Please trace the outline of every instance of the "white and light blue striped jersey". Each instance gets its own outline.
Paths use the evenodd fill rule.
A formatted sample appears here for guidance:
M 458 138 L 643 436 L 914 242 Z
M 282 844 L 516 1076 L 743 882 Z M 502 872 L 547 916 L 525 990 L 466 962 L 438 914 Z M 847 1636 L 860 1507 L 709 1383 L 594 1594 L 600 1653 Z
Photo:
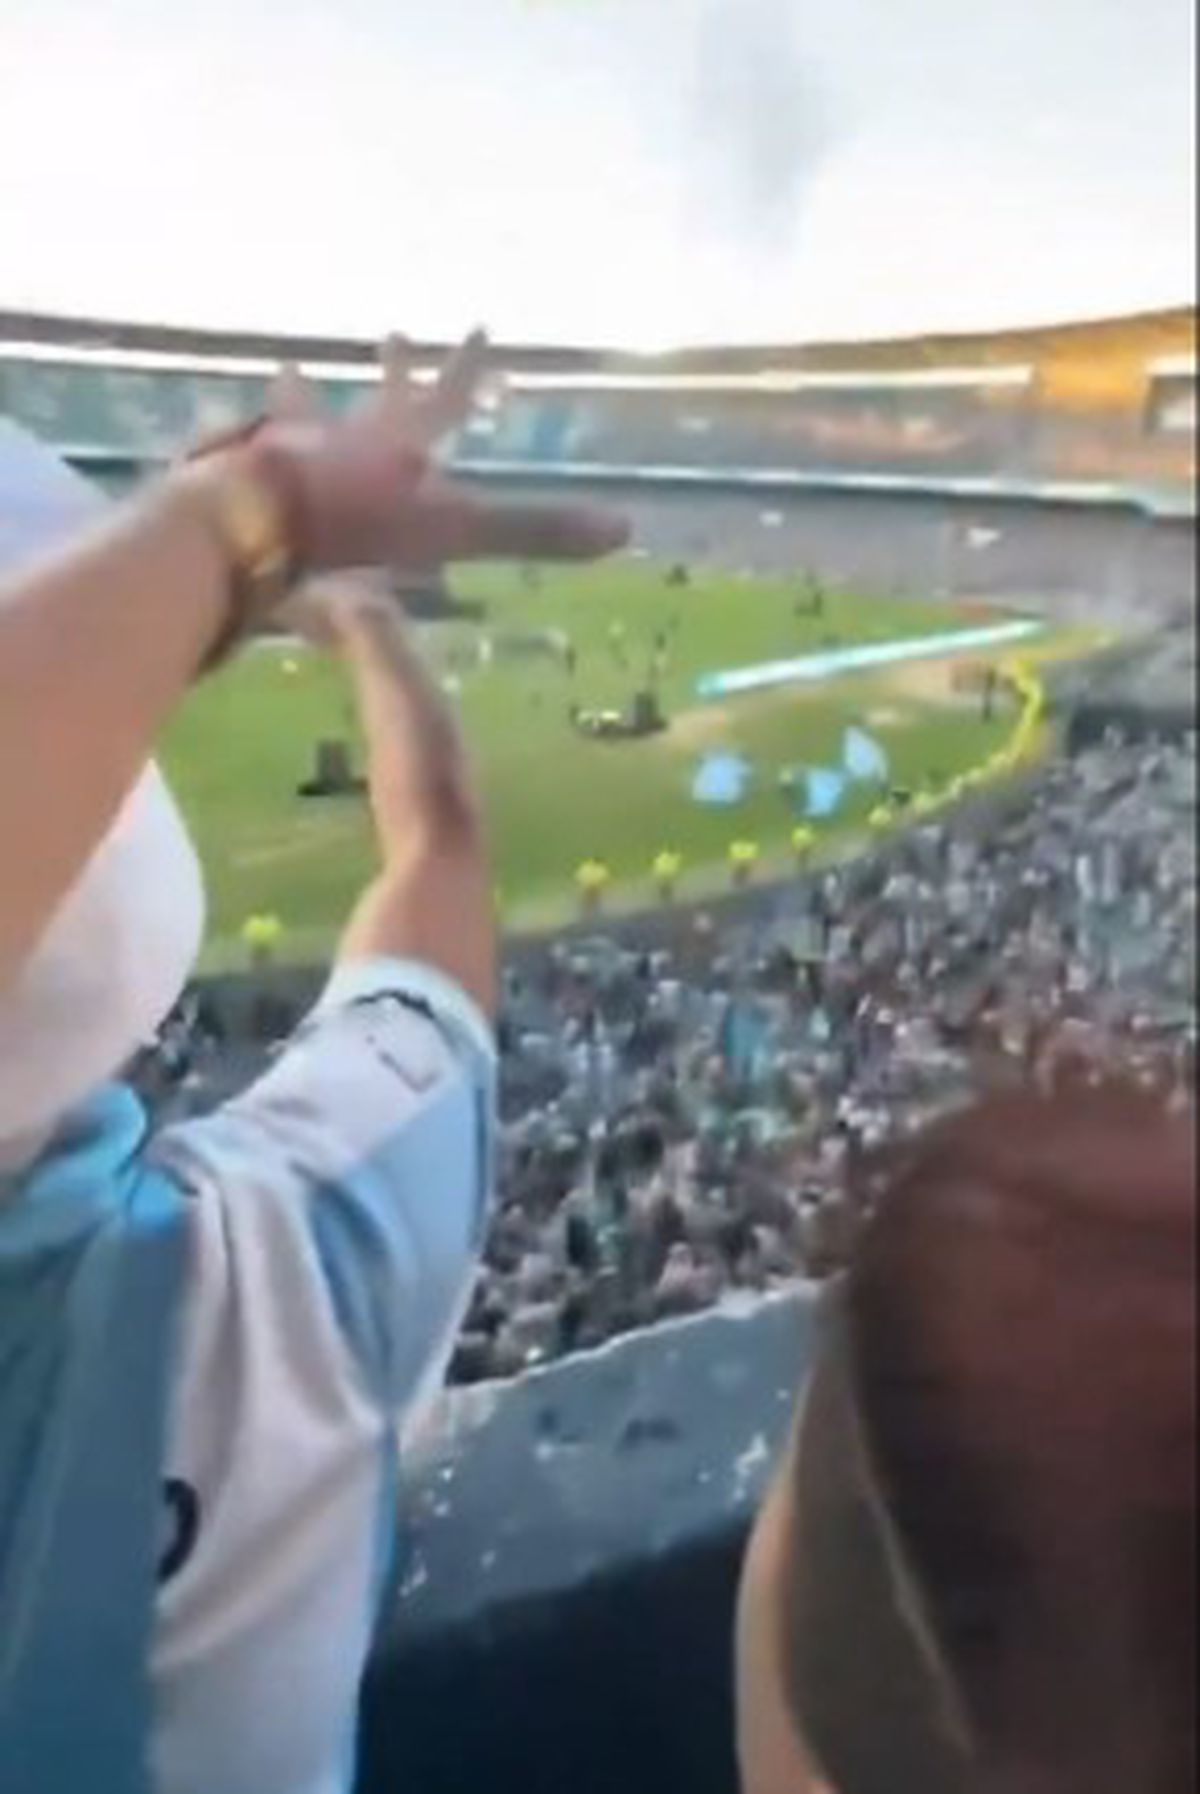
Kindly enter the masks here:
M 184 1246 L 158 1473 L 157 1586 L 149 1631 L 149 1689 L 144 1764 L 125 1786 L 149 1794 L 344 1794 L 352 1782 L 358 1688 L 391 1558 L 396 1521 L 395 1472 L 400 1427 L 410 1425 L 440 1383 L 469 1292 L 490 1194 L 494 1051 L 488 1024 L 458 987 L 426 967 L 380 960 L 337 971 L 319 1004 L 265 1077 L 214 1115 L 167 1129 L 141 1148 L 140 1175 L 178 1198 Z M 34 1577 L 32 1565 L 5 1559 L 0 1527 L 0 1578 Z M 20 1190 L 0 1205 L 0 1238 L 22 1199 Z M 70 1592 L 57 1591 L 55 1609 L 69 1622 Z M 79 1794 L 48 1785 L 37 1794 Z

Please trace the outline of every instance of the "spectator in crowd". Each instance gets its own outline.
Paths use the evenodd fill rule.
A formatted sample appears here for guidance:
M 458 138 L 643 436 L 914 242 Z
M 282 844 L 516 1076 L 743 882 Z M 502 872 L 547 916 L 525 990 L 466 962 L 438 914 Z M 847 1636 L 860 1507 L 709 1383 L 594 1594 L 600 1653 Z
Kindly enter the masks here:
M 276 421 L 176 476 L 88 540 L 18 578 L 0 598 L 0 833 L 8 843 L 0 902 L 0 1774 L 6 1794 L 331 1794 L 351 1779 L 357 1685 L 391 1551 L 397 1423 L 411 1423 L 442 1371 L 468 1291 L 491 1188 L 495 951 L 486 850 L 457 727 L 392 609 L 355 590 L 325 604 L 322 626 L 349 662 L 363 728 L 381 869 L 354 909 L 322 1000 L 264 1079 L 205 1119 L 153 1135 L 131 1090 L 107 1083 L 176 1003 L 196 953 L 204 907 L 196 859 L 159 775 L 143 765 L 154 735 L 199 666 L 212 666 L 312 568 L 489 552 L 591 556 L 619 540 L 619 529 L 587 514 L 500 510 L 457 493 L 430 470 L 426 450 L 470 401 L 481 348 L 471 344 L 425 400 L 416 398 L 394 354 L 381 401 L 351 422 Z
M 785 1466 L 763 1510 L 747 1561 L 739 1623 L 741 1744 L 746 1794 L 893 1794 L 900 1789 L 939 1794 L 1188 1794 L 1195 1784 L 1195 1449 L 1196 1295 L 1195 1138 L 1189 1121 L 1164 1115 L 1160 1096 L 1139 1085 L 1097 1084 L 1052 1095 L 1013 1091 L 938 1125 L 896 1158 L 871 1196 L 872 1214 L 845 1283 L 827 1293 L 826 1333 Z

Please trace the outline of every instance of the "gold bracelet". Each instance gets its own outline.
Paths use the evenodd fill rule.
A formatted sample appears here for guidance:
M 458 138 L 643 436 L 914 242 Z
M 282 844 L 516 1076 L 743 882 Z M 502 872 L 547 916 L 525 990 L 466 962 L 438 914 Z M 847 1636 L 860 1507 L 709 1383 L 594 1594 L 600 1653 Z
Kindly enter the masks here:
M 295 571 L 286 504 L 272 481 L 257 468 L 250 468 L 236 452 L 211 463 L 188 482 L 198 497 L 205 519 L 218 538 L 229 569 L 229 600 L 226 620 L 204 660 L 201 673 L 209 673 L 229 658 L 241 641 L 258 630 L 276 613 L 291 589 Z

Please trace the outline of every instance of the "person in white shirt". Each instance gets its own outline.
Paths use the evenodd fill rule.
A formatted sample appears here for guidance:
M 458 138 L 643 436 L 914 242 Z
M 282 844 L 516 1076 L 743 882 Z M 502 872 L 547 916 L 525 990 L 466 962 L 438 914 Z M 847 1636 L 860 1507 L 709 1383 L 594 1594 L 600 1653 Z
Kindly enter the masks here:
M 458 494 L 428 468 L 426 444 L 468 404 L 479 352 L 474 348 L 419 402 L 394 359 L 384 400 L 361 421 L 270 424 L 0 594 L 0 746 L 42 704 L 57 708 L 60 763 L 43 767 L 35 751 L 0 778 L 0 1414 L 0 1787 L 20 1794 L 338 1794 L 352 1783 L 358 1686 L 395 1541 L 395 1476 L 404 1433 L 439 1382 L 468 1293 L 490 1193 L 495 939 L 483 829 L 456 724 L 392 610 L 359 584 L 322 603 L 323 632 L 345 655 L 357 690 L 381 869 L 353 910 L 323 997 L 263 1079 L 210 1117 L 154 1133 L 131 1090 L 112 1081 L 173 1007 L 193 964 L 203 927 L 203 885 L 189 840 L 147 749 L 197 664 L 214 662 L 310 570 L 428 553 L 597 554 L 621 540 L 621 527 L 586 514 L 500 509 Z M 50 511 L 66 526 L 85 503 L 59 467 Z M 48 476 L 42 452 L 8 441 L 5 465 Z

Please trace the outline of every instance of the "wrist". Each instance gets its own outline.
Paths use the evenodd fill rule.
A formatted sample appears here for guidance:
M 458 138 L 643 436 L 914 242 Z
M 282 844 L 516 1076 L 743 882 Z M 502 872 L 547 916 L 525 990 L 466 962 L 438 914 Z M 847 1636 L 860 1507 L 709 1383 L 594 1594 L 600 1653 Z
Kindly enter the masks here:
M 371 656 L 385 646 L 404 625 L 397 601 L 384 592 L 353 580 L 326 587 L 331 631 L 345 653 L 351 657 Z
M 225 581 L 225 615 L 200 670 L 211 671 L 231 655 L 242 640 L 262 629 L 277 614 L 293 587 L 297 570 L 287 496 L 252 443 L 190 463 L 174 471 L 167 479 L 167 501 L 205 531 L 219 557 Z

